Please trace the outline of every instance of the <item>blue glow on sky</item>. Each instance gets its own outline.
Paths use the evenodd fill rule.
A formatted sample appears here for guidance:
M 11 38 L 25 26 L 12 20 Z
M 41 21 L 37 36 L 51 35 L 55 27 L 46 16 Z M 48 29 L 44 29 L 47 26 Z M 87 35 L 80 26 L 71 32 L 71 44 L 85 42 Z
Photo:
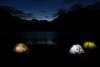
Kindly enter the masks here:
M 97 2 L 95 1 L 100 1 L 100 0 L 66 0 L 66 2 L 63 1 L 65 0 L 23 0 L 25 1 L 21 0 L 0 0 L 0 5 L 5 5 L 14 7 L 23 11 L 27 13 L 32 13 L 34 17 L 35 16 L 37 19 L 42 20 L 49 20 L 49 21 L 53 19 L 54 19 L 53 14 L 57 12 L 58 9 L 66 9 L 68 12 L 71 7 L 73 5 L 77 3 L 79 4 L 79 3 L 86 6 L 87 5 L 93 3 Z M 29 18 L 30 19 L 33 17 Z M 46 17 L 47 16 L 49 17 Z

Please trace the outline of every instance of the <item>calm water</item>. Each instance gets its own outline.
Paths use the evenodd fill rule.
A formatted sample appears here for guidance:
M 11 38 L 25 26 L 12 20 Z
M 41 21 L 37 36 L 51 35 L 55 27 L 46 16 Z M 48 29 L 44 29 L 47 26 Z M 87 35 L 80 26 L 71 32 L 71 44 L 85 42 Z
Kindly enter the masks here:
M 54 44 L 55 44 L 54 40 L 55 42 L 58 38 L 60 33 L 59 32 L 45 31 L 35 31 L 33 32 L 17 32 L 16 35 L 18 39 L 23 41 L 27 41 L 28 44 L 36 43 L 37 44 L 51 44 L 49 45 Z

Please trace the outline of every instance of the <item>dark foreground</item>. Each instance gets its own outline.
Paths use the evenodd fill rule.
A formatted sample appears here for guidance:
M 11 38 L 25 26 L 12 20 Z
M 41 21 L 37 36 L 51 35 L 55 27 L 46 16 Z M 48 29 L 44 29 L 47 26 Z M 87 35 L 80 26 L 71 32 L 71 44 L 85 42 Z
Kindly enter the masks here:
M 72 65 L 70 66 L 76 65 L 80 65 L 78 66 L 82 65 L 86 66 L 87 65 L 99 65 L 99 57 L 100 59 L 99 50 L 99 42 L 97 38 L 99 36 L 89 36 L 83 35 L 83 37 L 76 35 L 71 35 L 71 37 L 68 37 L 63 40 L 62 38 L 64 38 L 63 35 L 58 39 L 58 43 L 55 45 L 49 45 L 45 44 L 43 45 L 39 45 L 35 44 L 29 45 L 30 51 L 28 54 L 18 54 L 14 52 L 13 53 L 13 48 L 16 43 L 17 42 L 16 37 L 14 34 L 16 33 L 12 32 L 2 32 L 0 38 L 1 36 L 1 40 L 0 55 L 0 64 L 13 65 L 17 65 L 15 64 L 20 65 L 18 64 L 22 65 L 26 65 L 39 66 L 39 65 L 42 66 L 65 66 Z M 87 37 L 91 37 L 90 40 L 90 41 L 94 41 L 96 44 L 98 48 L 94 51 L 90 53 L 85 53 L 87 54 L 79 56 L 71 55 L 69 54 L 69 50 L 71 46 L 76 43 L 81 43 L 81 40 L 86 41 L 85 39 L 87 39 Z M 69 45 L 70 43 L 71 45 Z

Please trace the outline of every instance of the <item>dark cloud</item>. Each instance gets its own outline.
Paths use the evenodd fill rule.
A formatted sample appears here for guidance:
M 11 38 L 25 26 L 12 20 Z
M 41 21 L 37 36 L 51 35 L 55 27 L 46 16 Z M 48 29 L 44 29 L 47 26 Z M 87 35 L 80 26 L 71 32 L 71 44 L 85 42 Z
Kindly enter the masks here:
M 82 5 L 88 6 L 87 5 L 92 3 L 92 4 L 96 2 L 96 1 L 100 1 L 100 0 L 23 0 L 25 1 L 21 0 L 0 0 L 0 5 L 4 5 L 16 7 L 18 9 L 20 10 L 17 10 L 15 9 L 11 12 L 15 15 L 20 16 L 30 17 L 28 18 L 32 17 L 31 18 L 34 16 L 36 16 L 39 20 L 44 19 L 44 17 L 47 19 L 47 17 L 44 16 L 47 16 L 49 16 L 53 18 L 52 14 L 56 13 L 57 11 L 57 9 L 61 8 L 62 9 L 66 9 L 68 12 L 72 6 L 76 4 L 80 4 L 79 3 Z M 41 17 L 42 15 L 42 19 Z M 31 13 L 33 14 L 30 14 Z
M 45 16 L 45 18 L 49 18 L 49 16 Z
M 6 11 L 12 15 L 13 16 L 19 17 L 22 18 L 28 17 L 32 17 L 34 15 L 31 13 L 26 13 L 13 7 L 9 6 L 0 6 L 0 9 L 2 9 Z

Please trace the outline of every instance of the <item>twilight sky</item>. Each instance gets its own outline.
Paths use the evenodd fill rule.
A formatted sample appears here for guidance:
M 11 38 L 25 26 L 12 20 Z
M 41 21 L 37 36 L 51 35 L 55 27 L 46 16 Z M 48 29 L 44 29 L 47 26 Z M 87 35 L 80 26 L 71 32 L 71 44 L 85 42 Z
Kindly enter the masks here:
M 54 14 L 60 9 L 66 9 L 68 12 L 71 7 L 72 6 L 77 3 L 77 4 L 81 4 L 85 6 L 91 4 L 96 3 L 94 2 L 100 1 L 100 0 L 0 0 L 0 5 L 5 5 L 9 6 L 14 7 L 27 13 L 31 13 L 39 20 L 49 20 L 49 21 L 53 19 L 54 19 L 53 14 Z

